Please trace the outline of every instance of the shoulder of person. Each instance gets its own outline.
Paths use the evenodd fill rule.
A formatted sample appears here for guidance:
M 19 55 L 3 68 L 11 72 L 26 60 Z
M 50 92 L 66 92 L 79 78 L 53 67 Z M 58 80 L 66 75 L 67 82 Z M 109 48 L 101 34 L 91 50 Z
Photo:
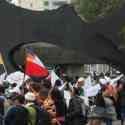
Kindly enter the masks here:
M 15 106 L 11 106 L 10 108 L 9 106 L 8 112 L 16 112 L 17 111 L 17 107 Z

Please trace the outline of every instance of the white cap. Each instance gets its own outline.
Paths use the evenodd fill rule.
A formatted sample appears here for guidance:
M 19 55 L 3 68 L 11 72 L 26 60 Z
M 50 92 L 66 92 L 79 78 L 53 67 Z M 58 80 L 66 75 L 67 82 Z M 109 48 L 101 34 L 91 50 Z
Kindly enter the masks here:
M 109 82 L 105 79 L 100 79 L 99 82 L 103 85 L 105 85 Z
M 78 82 L 81 82 L 85 80 L 83 77 L 80 77 L 78 80 Z
M 30 101 L 35 101 L 36 97 L 35 96 L 32 92 L 29 92 L 25 94 L 25 100 Z

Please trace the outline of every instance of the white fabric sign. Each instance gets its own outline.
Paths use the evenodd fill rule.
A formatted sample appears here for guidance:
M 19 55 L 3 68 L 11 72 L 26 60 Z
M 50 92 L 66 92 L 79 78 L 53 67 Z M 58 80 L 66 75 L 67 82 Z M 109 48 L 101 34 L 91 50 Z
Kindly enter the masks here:
M 0 75 L 0 84 L 2 85 L 6 75 L 8 74 L 6 73 L 4 73 Z
M 86 89 L 93 86 L 91 85 L 93 84 L 91 78 L 91 76 L 88 76 L 85 80 L 84 90 L 85 89 Z
M 24 77 L 24 73 L 20 72 L 21 71 L 17 71 L 13 73 L 12 73 L 7 76 L 6 81 L 8 81 L 10 84 L 17 83 L 17 85 L 21 86 L 23 83 L 23 79 L 25 81 L 29 79 L 30 77 L 25 74 L 25 80 Z
M 89 97 L 96 96 L 99 92 L 101 89 L 101 88 L 100 84 L 96 84 L 98 85 L 95 85 L 85 90 L 85 96 Z

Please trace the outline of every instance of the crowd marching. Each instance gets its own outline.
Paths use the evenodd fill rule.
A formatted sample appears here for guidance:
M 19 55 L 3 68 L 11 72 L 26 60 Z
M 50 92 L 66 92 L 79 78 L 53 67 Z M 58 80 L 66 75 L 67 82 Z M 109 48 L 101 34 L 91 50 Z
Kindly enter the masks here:
M 103 122 L 107 125 L 112 125 L 112 122 L 119 119 L 122 125 L 124 124 L 125 114 L 125 85 L 123 80 L 120 79 L 124 76 L 123 75 L 119 75 L 114 78 L 110 78 L 109 75 L 101 75 L 95 78 L 91 74 L 86 78 L 81 77 L 71 78 L 64 74 L 60 78 L 56 80 L 54 84 L 52 84 L 50 78 L 46 78 L 41 80 L 36 80 L 29 78 L 20 86 L 16 83 L 9 83 L 5 79 L 0 85 L 0 125 L 88 125 L 101 125 Z
M 2 64 L 4 68 L 5 72 L 4 74 L 0 75 L 0 125 L 101 125 L 104 123 L 107 125 L 113 125 L 113 121 L 121 120 L 121 125 L 124 125 L 125 115 L 125 80 L 123 74 L 118 74 L 114 76 L 110 75 L 110 73 L 105 73 L 107 74 L 101 73 L 100 75 L 95 73 L 90 73 L 86 76 L 82 77 L 78 77 L 72 78 L 66 75 L 64 71 L 53 70 L 49 71 L 47 67 L 45 67 L 43 63 L 37 56 L 37 55 L 30 50 L 27 50 L 24 69 L 23 72 L 19 71 L 13 72 L 15 73 L 8 74 L 1 54 L 0 57 L 0 64 Z

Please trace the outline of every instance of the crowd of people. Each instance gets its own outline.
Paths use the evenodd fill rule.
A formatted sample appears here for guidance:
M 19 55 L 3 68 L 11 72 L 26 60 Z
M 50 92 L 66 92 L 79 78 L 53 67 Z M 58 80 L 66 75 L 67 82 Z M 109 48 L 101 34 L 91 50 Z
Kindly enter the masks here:
M 73 79 L 69 78 L 66 74 L 56 81 L 53 87 L 51 83 L 51 80 L 47 79 L 37 80 L 30 79 L 26 80 L 20 88 L 18 88 L 18 91 L 14 91 L 8 92 L 8 89 L 12 89 L 18 86 L 18 83 L 10 84 L 4 81 L 4 83 L 0 85 L 0 125 L 88 125 L 101 125 L 103 122 L 107 125 L 112 125 L 114 120 L 121 120 L 121 125 L 125 124 L 124 123 L 125 117 L 125 85 L 123 80 L 120 79 L 124 76 L 122 75 L 116 76 L 115 78 L 111 79 L 109 76 L 103 75 L 97 78 L 90 76 L 90 83 L 87 82 L 87 78 L 81 77 L 77 77 Z

